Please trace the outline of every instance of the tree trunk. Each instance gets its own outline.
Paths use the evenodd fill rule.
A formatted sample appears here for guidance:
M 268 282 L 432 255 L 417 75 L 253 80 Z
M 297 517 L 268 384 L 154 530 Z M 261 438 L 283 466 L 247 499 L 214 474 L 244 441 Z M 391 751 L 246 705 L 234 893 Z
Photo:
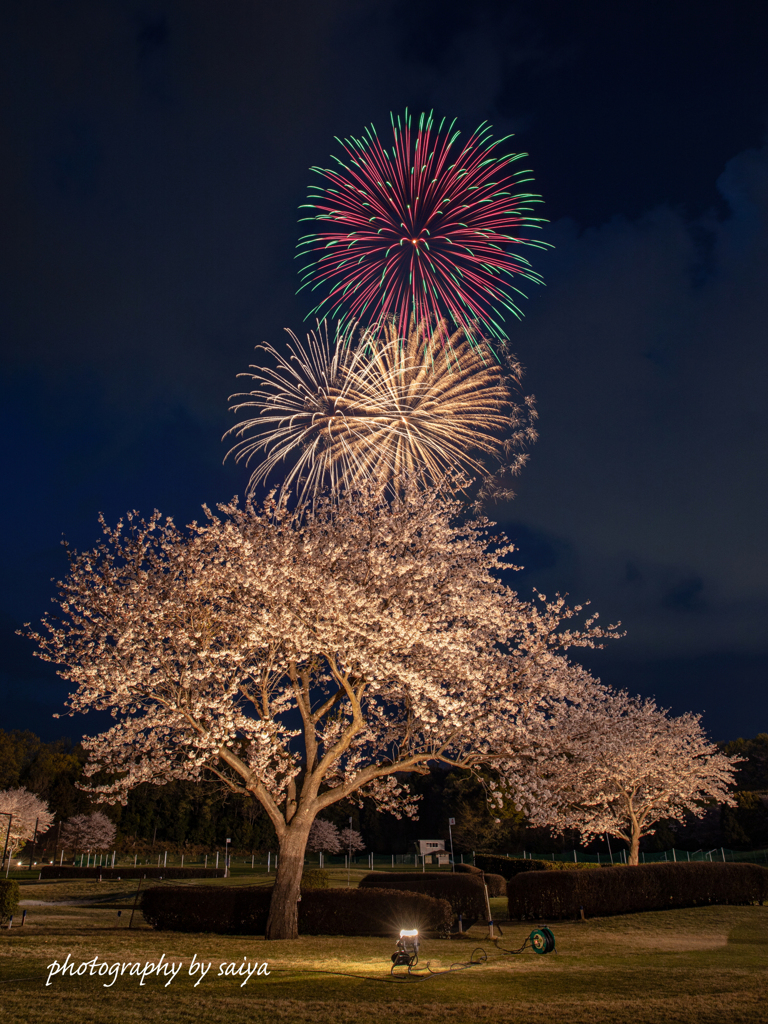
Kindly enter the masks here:
M 635 825 L 632 829 L 628 860 L 628 865 L 639 865 L 639 852 L 640 828 Z
M 270 908 L 266 931 L 266 939 L 298 939 L 298 902 L 305 850 L 311 823 L 293 821 L 280 842 L 278 868 Z

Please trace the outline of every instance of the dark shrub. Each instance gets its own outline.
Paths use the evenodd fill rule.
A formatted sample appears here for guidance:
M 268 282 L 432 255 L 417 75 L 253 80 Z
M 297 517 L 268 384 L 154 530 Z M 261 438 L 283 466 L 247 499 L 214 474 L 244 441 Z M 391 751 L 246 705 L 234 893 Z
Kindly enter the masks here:
M 501 855 L 475 854 L 475 864 L 485 872 L 498 874 L 508 880 L 516 875 L 524 872 L 539 871 L 585 870 L 595 869 L 604 865 L 589 863 L 579 863 L 568 861 L 563 862 L 539 859 L 510 858 Z
M 299 933 L 304 934 L 374 935 L 396 935 L 401 928 L 418 928 L 420 932 L 446 933 L 450 928 L 452 913 L 449 903 L 418 893 L 371 889 L 304 890 L 299 906 Z M 264 935 L 273 888 L 259 887 L 219 888 L 205 887 L 168 887 L 147 889 L 142 897 L 141 905 L 145 920 L 157 930 Z
M 12 880 L 0 879 L 0 922 L 6 922 L 15 912 L 18 906 L 19 898 L 19 890 L 18 881 Z
M 329 888 L 330 882 L 330 873 L 322 869 L 304 869 L 301 880 L 301 887 L 302 891 L 306 889 L 316 890 Z
M 60 878 L 78 878 L 85 879 L 101 877 L 106 880 L 150 878 L 176 879 L 187 878 L 216 878 L 225 876 L 223 869 L 195 867 L 158 867 L 147 866 L 107 868 L 107 867 L 87 868 L 60 866 L 42 866 L 40 873 L 41 879 Z
M 451 907 L 455 918 L 462 914 L 465 929 L 478 919 L 485 919 L 485 894 L 481 876 L 473 874 L 438 873 L 374 872 L 365 876 L 359 883 L 361 888 L 386 888 L 423 893 L 434 898 L 447 900 Z
M 299 932 L 305 934 L 374 935 L 397 935 L 402 928 L 416 928 L 422 933 L 447 934 L 450 930 L 453 914 L 450 904 L 444 899 L 438 899 L 422 893 L 370 888 L 338 889 L 310 892 L 303 896 L 299 906 Z
M 456 864 L 454 867 L 454 871 L 457 873 L 465 873 L 482 874 L 483 872 L 481 868 L 472 865 L 466 864 Z
M 264 934 L 272 891 L 270 887 L 240 887 L 234 888 L 193 886 L 147 888 L 142 894 L 140 903 L 144 917 L 154 928 L 162 930 L 225 933 Z
M 507 882 L 501 875 L 495 874 L 485 874 L 483 878 L 490 897 L 495 897 L 506 896 L 507 892 Z
M 768 870 L 758 865 L 702 863 L 683 864 L 666 863 L 649 865 L 610 868 L 597 872 L 535 872 L 516 876 L 506 885 L 510 918 L 558 918 L 578 916 L 582 906 L 587 916 L 606 916 L 624 913 L 716 904 L 748 904 L 768 900 Z

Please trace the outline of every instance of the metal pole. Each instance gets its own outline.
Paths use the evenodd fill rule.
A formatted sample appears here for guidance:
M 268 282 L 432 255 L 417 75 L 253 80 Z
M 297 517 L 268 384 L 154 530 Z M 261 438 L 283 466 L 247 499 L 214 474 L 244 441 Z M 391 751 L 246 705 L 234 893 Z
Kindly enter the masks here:
M 33 860 L 36 844 L 37 830 L 38 832 L 39 817 L 36 817 L 36 819 L 32 849 L 30 853 L 30 861 L 29 870 L 31 871 L 33 868 Z
M 350 877 L 351 857 L 352 827 L 352 815 L 349 818 L 349 844 L 347 865 L 348 869 L 348 876 L 347 887 L 350 888 Z
M 11 826 L 13 814 L 9 812 L 0 812 L 4 816 L 8 816 L 9 820 L 8 825 L 5 843 L 3 856 L 3 860 L 5 860 L 5 856 L 8 849 Z M 9 857 L 8 867 L 6 871 L 6 877 L 8 877 L 8 873 L 10 865 L 10 855 Z
M 611 863 L 612 867 L 614 863 L 610 843 L 610 839 L 608 833 L 605 833 L 606 839 L 608 846 Z M 554 861 L 554 854 L 553 859 Z
M 448 818 L 449 830 L 449 834 L 451 853 L 451 862 L 452 872 L 455 872 L 455 865 L 454 852 L 452 838 L 452 827 L 455 823 L 455 818 Z

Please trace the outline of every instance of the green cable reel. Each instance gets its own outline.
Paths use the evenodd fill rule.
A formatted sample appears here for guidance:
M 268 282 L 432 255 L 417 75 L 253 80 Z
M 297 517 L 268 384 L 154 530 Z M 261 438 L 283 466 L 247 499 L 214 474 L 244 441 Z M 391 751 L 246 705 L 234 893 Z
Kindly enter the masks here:
M 531 932 L 529 937 L 529 941 L 534 952 L 543 955 L 551 952 L 555 950 L 555 939 L 552 932 L 549 928 L 545 927 L 540 929 L 536 929 Z

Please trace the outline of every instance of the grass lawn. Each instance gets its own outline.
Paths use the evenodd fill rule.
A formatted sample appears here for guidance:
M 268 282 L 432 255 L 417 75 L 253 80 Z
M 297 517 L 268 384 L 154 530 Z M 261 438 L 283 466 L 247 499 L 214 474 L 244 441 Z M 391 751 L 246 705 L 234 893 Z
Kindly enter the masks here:
M 129 1024 L 151 1020 L 182 1024 L 187 1022 L 353 1024 L 386 1024 L 406 1020 L 445 1024 L 561 1021 L 573 1024 L 762 1022 L 768 1019 L 768 907 L 713 907 L 552 924 L 558 943 L 558 954 L 505 956 L 475 927 L 470 941 L 423 940 L 422 955 L 436 971 L 468 958 L 478 945 L 487 950 L 487 964 L 418 981 L 391 982 L 388 974 L 394 942 L 386 938 L 307 937 L 291 942 L 270 942 L 249 937 L 157 933 L 148 928 L 137 913 L 132 931 L 126 927 L 137 882 L 23 881 L 22 900 L 30 900 L 26 926 L 0 931 L 0 1015 L 5 1022 Z M 151 975 L 141 987 L 139 977 L 125 974 L 107 989 L 111 976 L 53 977 L 46 988 L 47 966 L 69 955 L 76 966 L 95 957 L 108 964 L 157 962 L 163 953 L 166 963 L 183 965 L 171 983 Z M 269 977 L 255 975 L 242 987 L 243 977 L 218 976 L 219 964 L 268 962 Z M 532 924 L 504 921 L 503 949 L 519 946 Z M 213 966 L 198 987 L 188 970 L 193 956 Z M 251 877 L 238 876 L 212 883 L 226 887 L 251 883 Z M 336 872 L 334 884 L 346 884 L 346 872 Z M 492 901 L 499 917 L 505 901 Z

